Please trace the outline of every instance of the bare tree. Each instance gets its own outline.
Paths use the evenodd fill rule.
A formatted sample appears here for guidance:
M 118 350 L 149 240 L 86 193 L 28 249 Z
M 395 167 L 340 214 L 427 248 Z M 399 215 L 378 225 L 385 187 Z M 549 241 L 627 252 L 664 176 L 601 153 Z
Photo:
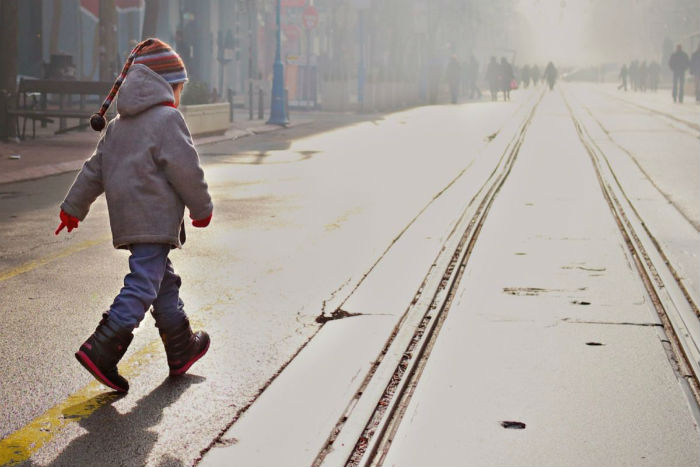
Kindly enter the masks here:
M 117 58 L 117 42 L 116 44 L 117 34 L 116 24 L 117 16 L 114 0 L 101 0 L 99 3 L 99 20 L 100 42 L 100 58 L 99 62 L 100 66 L 99 72 L 101 81 L 112 81 L 118 71 L 117 67 L 119 66 Z
M 157 23 L 159 8 L 159 0 L 145 0 L 145 8 L 143 24 L 142 35 L 142 40 L 146 39 L 150 37 L 155 37 L 157 33 Z

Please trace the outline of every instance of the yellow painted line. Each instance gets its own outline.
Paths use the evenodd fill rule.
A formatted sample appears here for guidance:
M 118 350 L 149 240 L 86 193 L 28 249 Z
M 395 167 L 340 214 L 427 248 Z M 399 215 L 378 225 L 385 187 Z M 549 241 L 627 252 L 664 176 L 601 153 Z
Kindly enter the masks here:
M 93 381 L 24 426 L 0 441 L 0 466 L 14 466 L 27 460 L 37 451 L 70 424 L 78 422 L 88 417 L 100 408 L 113 402 L 123 396 L 93 380 Z M 147 356 L 156 354 L 162 346 L 161 340 L 155 340 L 136 352 L 127 360 L 119 365 L 120 374 L 127 379 L 136 376 L 143 367 L 143 361 Z M 163 353 L 162 363 L 167 370 L 167 362 Z
M 14 466 L 27 460 L 67 426 L 88 417 L 100 408 L 113 402 L 123 396 L 94 380 L 23 427 L 0 440 L 0 466 Z M 0 274 L 0 281 L 6 280 L 112 239 L 110 234 L 97 239 L 79 243 L 52 255 L 29 262 L 23 265 Z M 167 370 L 167 361 L 164 354 L 161 342 L 158 338 L 137 351 L 128 359 L 119 364 L 120 374 L 128 379 L 138 375 L 146 358 L 158 353 L 162 353 L 162 363 Z M 201 320 L 190 317 L 191 325 L 201 328 Z M 203 311 L 210 307 L 203 307 Z
M 7 467 L 14 466 L 27 460 L 44 445 L 71 423 L 76 423 L 88 417 L 100 408 L 111 403 L 124 396 L 93 380 L 87 385 L 67 397 L 64 401 L 49 409 L 41 415 L 0 441 L 0 467 Z M 162 357 L 161 364 L 166 372 L 168 367 L 161 340 L 156 339 L 132 354 L 129 358 L 118 365 L 120 374 L 128 379 L 136 377 L 143 368 L 146 360 L 152 356 Z M 190 317 L 190 321 L 194 329 L 203 329 L 203 324 L 199 319 Z
M 65 249 L 51 255 L 31 261 L 23 265 L 4 272 L 0 272 L 0 282 L 14 277 L 63 258 L 104 242 L 111 239 L 111 235 L 106 235 L 96 239 L 83 242 L 73 245 Z

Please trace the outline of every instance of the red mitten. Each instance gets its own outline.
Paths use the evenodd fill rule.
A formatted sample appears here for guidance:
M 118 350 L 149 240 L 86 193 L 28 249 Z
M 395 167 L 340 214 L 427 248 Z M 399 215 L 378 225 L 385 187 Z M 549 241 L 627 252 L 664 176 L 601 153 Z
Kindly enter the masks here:
M 78 227 L 79 221 L 76 217 L 72 216 L 61 209 L 59 217 L 61 221 L 54 235 L 58 235 L 63 228 L 67 227 L 68 232 L 70 232 L 74 229 Z
M 203 228 L 208 226 L 212 218 L 213 214 L 213 211 L 207 218 L 192 220 L 192 225 L 195 227 Z

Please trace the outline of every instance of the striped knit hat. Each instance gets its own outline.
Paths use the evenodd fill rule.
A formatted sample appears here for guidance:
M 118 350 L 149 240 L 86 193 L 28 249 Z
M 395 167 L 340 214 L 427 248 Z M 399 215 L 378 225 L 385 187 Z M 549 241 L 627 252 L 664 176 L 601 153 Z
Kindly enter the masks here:
M 104 116 L 125 78 L 132 63 L 139 63 L 145 65 L 164 78 L 168 83 L 173 84 L 187 81 L 187 75 L 183 61 L 177 53 L 168 45 L 159 39 L 149 38 L 136 45 L 129 55 L 124 66 L 99 111 L 91 116 L 90 125 L 96 131 L 100 131 L 105 127 L 106 123 Z

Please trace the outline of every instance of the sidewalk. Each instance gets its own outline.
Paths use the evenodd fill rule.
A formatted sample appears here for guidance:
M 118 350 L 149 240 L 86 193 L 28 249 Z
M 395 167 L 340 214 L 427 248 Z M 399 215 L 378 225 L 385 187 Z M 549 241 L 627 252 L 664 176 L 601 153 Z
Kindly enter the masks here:
M 53 134 L 57 128 L 57 122 L 44 128 L 37 125 L 36 139 L 29 137 L 19 142 L 0 142 L 0 184 L 24 181 L 76 170 L 80 169 L 85 160 L 91 156 L 100 134 L 89 129 L 58 135 Z M 228 140 L 233 140 L 243 137 L 277 130 L 284 127 L 267 124 L 265 120 L 248 120 L 246 116 L 236 114 L 229 130 L 222 135 L 195 137 L 194 141 L 197 146 Z M 312 121 L 312 117 L 299 114 L 290 123 L 290 127 L 301 125 Z M 27 128 L 27 134 L 31 135 L 31 128 Z M 32 124 L 28 122 L 28 127 Z

